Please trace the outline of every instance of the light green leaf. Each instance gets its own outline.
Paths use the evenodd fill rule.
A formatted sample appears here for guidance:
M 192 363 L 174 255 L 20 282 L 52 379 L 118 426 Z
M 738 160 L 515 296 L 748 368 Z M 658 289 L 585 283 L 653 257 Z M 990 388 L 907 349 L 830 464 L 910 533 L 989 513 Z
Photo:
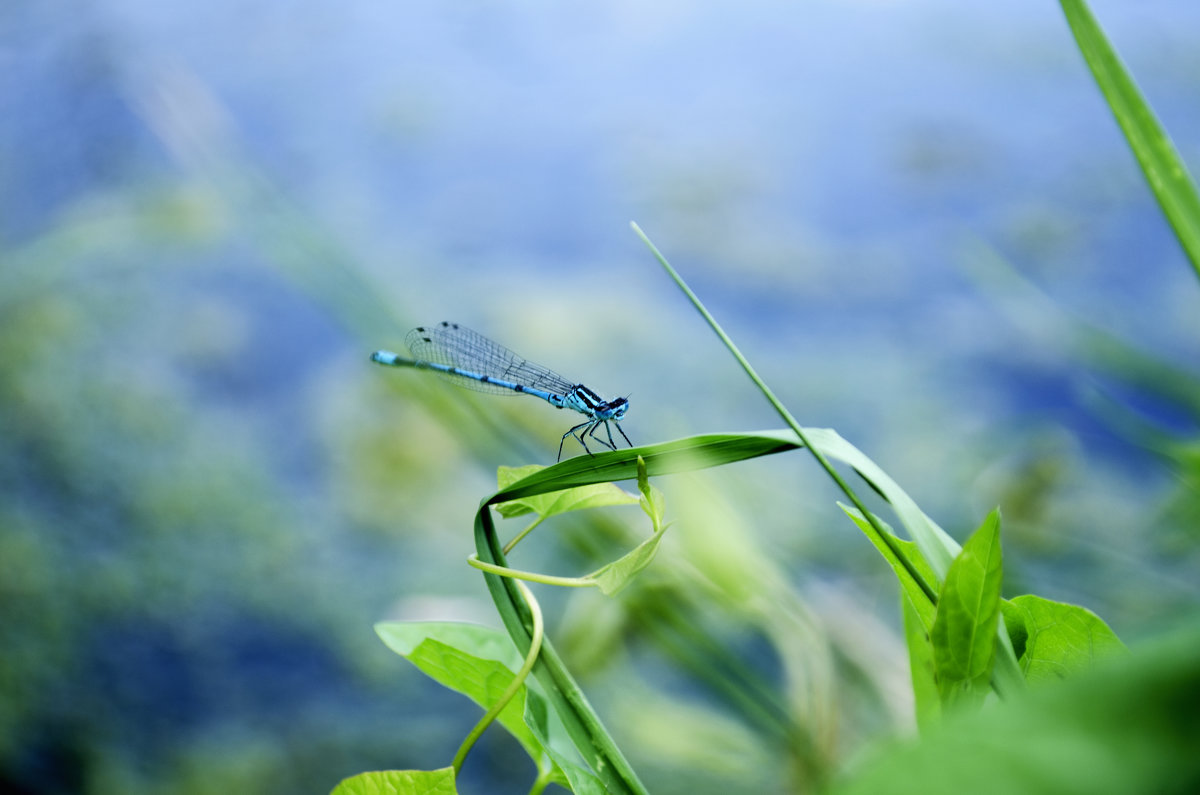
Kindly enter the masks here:
M 890 545 L 880 538 L 872 526 L 853 508 L 841 503 L 837 503 L 867 537 L 893 569 L 900 583 L 904 595 L 915 610 L 924 634 L 928 635 L 933 625 L 936 607 L 924 590 L 913 577 L 913 570 L 924 579 L 927 585 L 934 586 L 938 580 L 936 574 L 914 543 L 897 537 L 889 532 Z M 897 551 L 906 558 L 911 569 L 900 561 Z M 887 523 L 878 520 L 885 531 L 891 529 Z
M 1031 595 L 1023 595 L 1002 604 L 1004 618 L 1018 652 L 1021 669 L 1029 682 L 1056 681 L 1093 667 L 1098 661 L 1127 653 L 1127 649 L 1114 632 L 1097 615 L 1082 607 L 1053 601 Z
M 1200 275 L 1200 197 L 1179 153 L 1083 0 L 1061 0 L 1061 5 L 1079 47 L 1141 167 L 1152 190 L 1196 271 Z
M 496 658 L 507 659 L 512 668 L 520 668 L 520 658 L 512 660 L 516 653 L 509 638 L 497 630 L 475 625 L 434 622 L 390 622 L 376 625 L 376 631 L 388 646 L 414 664 L 424 673 L 444 686 L 465 695 L 486 710 L 497 704 L 515 677 L 510 667 Z M 519 741 L 536 764 L 542 767 L 544 750 L 525 724 L 524 713 L 528 689 L 524 687 L 499 713 L 497 721 Z M 512 653 L 502 650 L 504 645 Z
M 555 515 L 583 509 L 633 504 L 639 502 L 638 497 L 628 493 L 611 483 L 598 483 L 519 499 L 501 503 L 495 506 L 502 516 L 509 518 L 535 512 L 544 519 Z M 501 466 L 498 471 L 498 487 L 503 489 L 545 468 L 538 464 L 514 468 Z
M 944 704 L 953 705 L 958 702 L 979 704 L 987 691 L 995 658 L 1002 574 L 998 511 L 993 510 L 967 542 L 952 564 L 941 592 L 931 635 L 938 686 Z
M 534 464 L 517 467 L 502 466 L 498 467 L 497 474 L 498 488 L 503 489 L 539 471 L 546 470 L 546 466 Z
M 961 549 L 958 543 L 922 511 L 913 499 L 877 464 L 834 431 L 826 429 L 804 429 L 811 443 L 823 452 L 826 457 L 840 461 L 850 466 L 880 494 L 886 499 L 928 563 L 936 574 L 938 583 L 944 578 L 951 562 Z
M 663 536 L 669 525 L 664 525 L 659 530 L 628 553 L 615 561 L 611 562 L 591 573 L 588 577 L 597 581 L 597 585 L 604 594 L 611 596 L 626 586 L 636 574 L 650 564 L 656 553 Z
M 638 486 L 642 496 L 640 502 L 643 511 L 650 517 L 654 530 L 652 535 L 628 553 L 587 576 L 596 581 L 599 588 L 605 595 L 613 595 L 626 586 L 633 577 L 652 562 L 668 525 L 662 524 L 665 513 L 665 499 L 661 491 L 649 483 L 644 460 L 639 455 L 638 462 Z
M 565 729 L 557 718 L 546 706 L 544 701 L 530 702 L 525 714 L 526 723 L 545 749 L 555 766 L 554 781 L 571 790 L 576 795 L 607 795 L 607 791 L 599 779 L 588 769 L 578 761 L 578 756 Z
M 924 621 L 909 595 L 905 592 L 901 596 L 906 644 L 909 653 L 910 669 L 914 695 L 916 720 L 919 727 L 923 732 L 934 726 L 942 714 L 941 702 L 938 688 L 929 626 Z M 934 608 L 929 607 L 931 615 Z
M 656 533 L 662 528 L 665 515 L 665 497 L 659 489 L 649 483 L 649 479 L 644 458 L 638 456 L 637 480 L 639 490 L 642 496 L 640 502 L 642 509 L 652 521 L 652 525 Z
M 456 795 L 455 774 L 452 767 L 429 771 L 376 771 L 363 773 L 343 780 L 332 791 L 331 795 Z
M 387 646 L 401 656 L 408 657 L 414 648 L 426 639 L 433 639 L 457 648 L 473 656 L 498 662 L 515 670 L 522 665 L 522 658 L 507 635 L 499 630 L 466 622 L 415 621 L 411 622 L 379 622 L 374 629 Z

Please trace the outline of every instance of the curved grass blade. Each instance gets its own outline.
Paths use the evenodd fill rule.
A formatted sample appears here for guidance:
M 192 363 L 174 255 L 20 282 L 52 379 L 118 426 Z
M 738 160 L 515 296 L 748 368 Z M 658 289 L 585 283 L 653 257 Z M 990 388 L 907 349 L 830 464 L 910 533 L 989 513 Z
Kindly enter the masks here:
M 849 499 L 871 526 L 880 540 L 891 547 L 891 537 L 827 460 L 819 445 L 810 444 L 805 431 L 752 367 L 720 325 L 682 278 L 635 223 L 631 226 L 668 274 L 710 326 L 748 376 L 810 452 L 821 467 Z M 940 576 L 944 577 L 949 565 L 946 552 L 953 550 L 957 555 L 957 545 L 943 533 L 912 504 L 901 511 L 901 519 L 910 514 L 915 524 L 906 523 L 921 551 Z M 1000 695 L 1020 689 L 1023 685 L 1017 660 L 1001 620 L 998 635 L 1001 651 L 996 668 L 997 675 L 993 683 Z M 874 477 L 855 466 L 877 492 L 881 490 L 877 477 L 887 478 L 885 474 L 872 464 L 876 473 Z M 891 548 L 895 556 L 906 568 L 910 562 L 899 548 Z M 919 583 L 922 579 L 918 571 L 911 570 L 912 578 Z M 936 593 L 928 592 L 929 599 L 937 601 Z
M 509 485 L 483 501 L 476 515 L 475 536 L 478 560 L 494 565 L 508 567 L 495 526 L 491 506 L 573 487 L 637 477 L 639 457 L 644 461 L 646 477 L 713 467 L 765 455 L 798 449 L 802 446 L 793 431 L 781 430 L 734 434 L 709 434 L 626 450 L 604 452 L 592 458 L 579 457 L 537 471 Z M 612 793 L 644 793 L 644 788 L 548 640 L 543 640 L 541 654 L 533 672 L 582 757 Z M 848 464 L 865 477 L 895 507 L 905 528 L 952 559 L 958 548 L 877 465 L 832 430 L 808 428 L 802 432 L 829 457 Z M 484 578 L 508 633 L 522 655 L 530 646 L 531 624 L 515 584 L 507 578 L 487 572 Z M 899 544 L 892 552 L 912 572 L 928 571 L 907 559 L 912 556 Z M 926 599 L 937 600 L 929 584 Z M 888 534 L 885 543 L 896 539 Z
M 487 499 L 486 504 L 506 502 L 573 487 L 637 478 L 637 463 L 639 455 L 644 459 L 648 476 L 658 476 L 713 467 L 794 449 L 801 446 L 793 433 L 786 431 L 763 431 L 750 433 L 705 434 L 652 445 L 597 453 L 593 457 L 579 456 L 540 470 L 508 486 Z
M 794 435 L 785 431 L 754 434 L 712 434 L 628 450 L 608 451 L 589 458 L 578 457 L 535 472 L 484 500 L 476 514 L 475 529 L 477 556 L 482 562 L 507 567 L 490 506 L 573 487 L 638 477 L 640 459 L 646 477 L 715 466 L 799 447 Z M 646 790 L 547 638 L 543 639 L 540 655 L 533 671 L 580 755 L 611 794 L 645 795 Z M 532 622 L 514 581 L 485 571 L 485 580 L 506 629 L 521 654 L 527 654 L 532 642 Z

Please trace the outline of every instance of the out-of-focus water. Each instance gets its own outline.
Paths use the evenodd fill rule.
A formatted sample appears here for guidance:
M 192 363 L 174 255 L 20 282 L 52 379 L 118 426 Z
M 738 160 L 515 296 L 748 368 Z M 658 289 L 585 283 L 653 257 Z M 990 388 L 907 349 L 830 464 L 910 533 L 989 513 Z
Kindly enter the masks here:
M 826 2 L 523 4 L 100 1 L 84 4 L 13 2 L 0 7 L 0 321 L 5 437 L 0 538 L 29 575 L 12 588 L 37 608 L 6 610 L 17 682 L 37 669 L 40 686 L 18 687 L 0 745 L 8 780 L 37 791 L 132 791 L 125 757 L 145 753 L 148 780 L 180 782 L 247 736 L 258 750 L 231 780 L 266 792 L 287 760 L 317 758 L 319 725 L 355 726 L 347 759 L 311 765 L 317 791 L 364 766 L 423 763 L 392 758 L 407 710 L 429 698 L 375 641 L 368 628 L 404 597 L 481 598 L 477 578 L 463 566 L 470 514 L 497 463 L 550 462 L 563 415 L 501 401 L 501 420 L 525 410 L 530 446 L 467 466 L 454 435 L 383 387 L 417 374 L 373 371 L 365 359 L 374 347 L 398 346 L 410 325 L 457 319 L 607 395 L 632 394 L 626 429 L 639 444 L 695 433 L 781 425 L 627 228 L 635 219 L 677 266 L 804 424 L 833 426 L 873 457 L 960 538 L 996 502 L 1012 521 L 1005 548 L 1011 583 L 1093 606 L 1123 634 L 1196 601 L 1179 544 L 1174 470 L 1114 424 L 1105 389 L 1193 435 L 1196 414 L 1171 402 L 1165 380 L 1142 382 L 1072 341 L 1084 322 L 1196 376 L 1200 287 L 1143 180 L 1054 3 Z M 1093 8 L 1190 164 L 1200 159 L 1200 6 L 1187 2 L 1093 3 Z M 874 564 L 807 465 L 749 468 L 742 486 L 761 534 L 802 588 L 806 566 L 837 579 Z M 255 729 L 264 669 L 295 685 L 271 690 L 310 737 L 281 743 L 279 722 Z M 454 743 L 458 704 L 448 696 L 427 737 Z M 119 713 L 157 729 L 123 744 L 104 715 Z M 230 651 L 206 668 L 196 654 L 227 643 Z M 401 427 L 381 454 L 369 439 Z

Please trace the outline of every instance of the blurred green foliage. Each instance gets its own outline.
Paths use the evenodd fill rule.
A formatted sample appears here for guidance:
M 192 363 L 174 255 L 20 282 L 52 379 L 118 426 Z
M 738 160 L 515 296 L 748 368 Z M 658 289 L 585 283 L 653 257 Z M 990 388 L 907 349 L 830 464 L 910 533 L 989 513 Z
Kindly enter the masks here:
M 1147 792 L 1186 793 L 1200 788 L 1200 715 L 1194 707 L 1200 700 L 1200 627 L 1193 623 L 1085 674 L 1052 684 L 1043 682 L 1028 698 L 971 715 L 953 717 L 915 741 L 899 743 L 861 762 L 832 792 L 842 795 L 885 792 L 960 793 L 1047 795 Z

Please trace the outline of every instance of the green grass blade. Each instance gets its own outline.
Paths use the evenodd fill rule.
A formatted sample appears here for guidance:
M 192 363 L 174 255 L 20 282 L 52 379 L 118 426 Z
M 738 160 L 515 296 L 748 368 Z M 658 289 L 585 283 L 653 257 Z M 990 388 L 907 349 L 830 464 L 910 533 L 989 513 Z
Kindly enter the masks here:
M 487 500 L 488 504 L 507 502 L 568 488 L 638 478 L 638 456 L 644 459 L 648 475 L 652 477 L 719 466 L 771 454 L 797 449 L 800 445 L 793 433 L 786 431 L 763 431 L 750 433 L 705 434 L 652 445 L 598 453 L 593 456 L 582 455 L 539 470 L 501 490 Z
M 806 433 L 760 377 L 700 300 L 636 223 L 631 223 L 632 228 L 668 274 L 710 326 L 751 379 L 796 435 L 802 445 L 808 448 L 820 466 L 850 500 L 861 516 L 871 525 L 876 537 L 886 544 L 892 545 L 892 537 L 830 464 L 820 446 L 811 444 Z M 902 504 L 893 503 L 925 558 L 940 576 L 944 576 L 950 561 L 957 552 L 957 544 L 930 520 L 906 496 Z M 996 690 L 1003 696 L 1022 687 L 1018 664 L 1010 641 L 1002 623 L 998 622 L 999 657 L 997 668 Z M 871 474 L 854 464 L 856 470 L 879 491 L 880 480 L 890 480 L 883 471 L 870 462 Z M 910 562 L 899 548 L 893 548 L 894 557 L 907 568 Z M 923 583 L 923 576 L 913 569 L 910 573 L 914 582 Z M 925 595 L 933 602 L 937 602 L 938 595 L 930 588 Z
M 1200 275 L 1200 197 L 1179 153 L 1083 0 L 1059 0 L 1078 45 L 1142 169 L 1151 188 L 1198 275 Z
M 810 452 L 821 467 L 847 497 L 864 518 L 870 523 L 886 543 L 888 535 L 857 495 L 832 466 L 819 448 L 811 445 L 800 425 L 742 354 L 733 341 L 665 257 L 649 239 L 636 223 L 631 223 L 632 228 L 671 278 L 706 321 L 731 354 L 800 441 Z M 939 562 L 930 558 L 936 569 Z M 936 600 L 936 594 L 930 593 L 929 597 Z M 920 577 L 914 571 L 914 578 L 920 581 Z M 926 555 L 936 554 L 923 549 Z M 901 561 L 906 560 L 897 553 Z

